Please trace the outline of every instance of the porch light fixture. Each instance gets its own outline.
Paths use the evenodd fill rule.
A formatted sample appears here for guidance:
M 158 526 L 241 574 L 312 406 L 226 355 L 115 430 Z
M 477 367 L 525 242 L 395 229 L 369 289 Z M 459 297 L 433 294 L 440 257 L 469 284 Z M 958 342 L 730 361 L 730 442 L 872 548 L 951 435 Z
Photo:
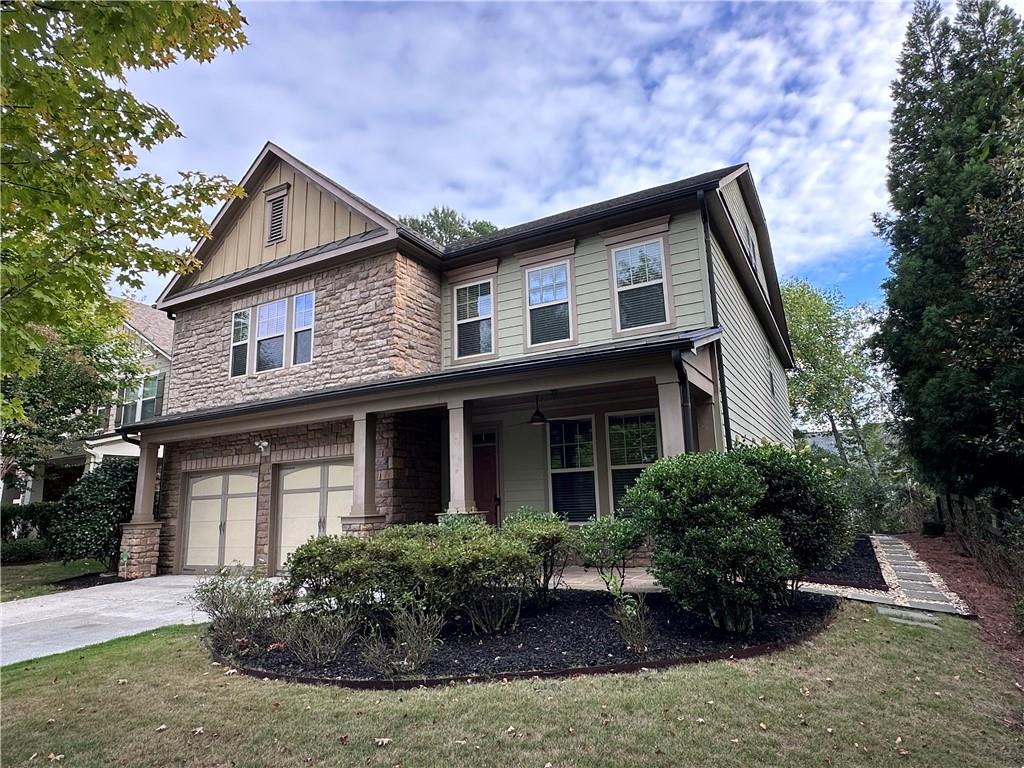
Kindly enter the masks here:
M 539 395 L 535 395 L 536 409 L 531 416 L 529 422 L 531 425 L 538 426 L 543 426 L 547 424 L 548 420 L 544 413 L 541 410 L 539 404 Z

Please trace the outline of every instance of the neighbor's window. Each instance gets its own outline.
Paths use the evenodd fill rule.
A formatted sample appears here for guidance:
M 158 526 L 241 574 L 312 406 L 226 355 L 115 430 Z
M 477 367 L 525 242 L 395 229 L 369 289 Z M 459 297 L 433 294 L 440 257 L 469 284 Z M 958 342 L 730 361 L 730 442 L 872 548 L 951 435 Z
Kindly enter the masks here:
M 666 322 L 664 267 L 662 241 L 658 239 L 613 250 L 619 329 L 624 330 L 660 324 Z
M 283 367 L 287 300 L 282 299 L 258 307 L 257 313 L 256 371 L 266 371 Z
M 293 307 L 293 366 L 311 362 L 312 352 L 313 328 L 314 318 L 314 294 L 310 292 L 295 296 Z
M 136 386 L 125 390 L 125 396 L 122 403 L 121 425 L 128 425 L 151 418 L 157 415 L 157 401 L 159 385 L 159 375 L 155 374 L 147 377 Z
M 597 510 L 594 465 L 593 421 L 589 418 L 549 421 L 549 461 L 552 509 L 570 522 L 579 523 L 585 522 L 595 515 Z
M 571 339 L 571 318 L 569 272 L 568 261 L 527 270 L 526 277 L 528 294 L 529 328 L 529 346 Z
M 612 415 L 608 415 L 609 462 L 611 469 L 611 482 L 613 509 L 618 512 L 625 492 L 635 481 L 644 469 L 658 459 L 659 454 L 658 435 L 656 417 L 652 411 L 643 413 Z
M 251 313 L 250 308 L 233 312 L 230 363 L 230 377 L 244 376 L 247 372 L 248 366 L 248 353 Z
M 492 281 L 482 282 L 455 288 L 456 322 L 456 357 L 460 358 L 493 353 L 493 324 Z

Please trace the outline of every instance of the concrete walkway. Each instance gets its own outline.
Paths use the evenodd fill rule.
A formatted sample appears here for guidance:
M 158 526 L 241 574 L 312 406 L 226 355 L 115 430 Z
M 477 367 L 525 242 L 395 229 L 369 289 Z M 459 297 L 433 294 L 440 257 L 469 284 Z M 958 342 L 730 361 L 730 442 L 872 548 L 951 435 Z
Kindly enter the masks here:
M 29 659 L 62 652 L 169 625 L 199 623 L 205 620 L 205 615 L 194 612 L 187 600 L 198 579 L 192 576 L 161 576 L 0 603 L 0 664 L 4 665 Z

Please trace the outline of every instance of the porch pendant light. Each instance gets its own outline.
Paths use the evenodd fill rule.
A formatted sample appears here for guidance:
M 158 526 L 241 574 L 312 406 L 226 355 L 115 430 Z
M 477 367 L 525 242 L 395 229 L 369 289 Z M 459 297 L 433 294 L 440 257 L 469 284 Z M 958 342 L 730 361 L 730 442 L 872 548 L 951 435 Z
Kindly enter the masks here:
M 535 395 L 536 409 L 531 416 L 529 422 L 531 425 L 538 426 L 543 426 L 547 424 L 548 420 L 547 418 L 541 410 L 539 404 L 539 395 Z

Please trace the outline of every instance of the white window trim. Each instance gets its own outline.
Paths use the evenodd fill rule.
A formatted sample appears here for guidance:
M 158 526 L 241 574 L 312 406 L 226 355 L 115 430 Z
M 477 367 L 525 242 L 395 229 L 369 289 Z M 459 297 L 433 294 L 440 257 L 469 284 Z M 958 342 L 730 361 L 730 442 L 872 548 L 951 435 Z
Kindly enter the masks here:
M 313 358 L 313 346 L 315 338 L 316 310 L 316 301 L 315 290 L 300 292 L 289 298 L 289 310 L 291 318 L 291 342 L 290 363 L 291 367 L 299 367 L 312 364 Z M 312 297 L 312 319 L 309 326 L 300 327 L 296 326 L 296 301 L 299 297 L 308 295 Z M 295 338 L 298 331 L 310 330 L 310 358 L 308 361 L 297 363 L 293 360 L 296 347 Z
M 667 252 L 666 239 L 662 236 L 618 244 L 610 247 L 612 272 L 610 276 L 614 290 L 614 319 L 616 333 L 631 333 L 645 329 L 667 326 L 672 323 L 672 316 L 670 304 L 669 285 L 667 278 Z M 619 298 L 621 292 L 657 284 L 662 284 L 662 290 L 664 305 L 665 320 L 660 322 L 640 326 L 622 327 Z M 622 287 L 618 286 L 616 254 L 620 251 L 654 243 L 658 243 L 661 253 L 661 271 L 662 277 L 658 280 L 653 280 Z
M 453 360 L 463 361 L 488 358 L 496 355 L 496 309 L 497 302 L 495 292 L 495 282 L 492 276 L 491 278 L 470 280 L 452 286 L 451 300 L 452 304 L 452 354 Z M 470 355 L 459 355 L 458 333 L 459 325 L 480 321 L 486 319 L 491 319 L 491 352 L 481 352 Z M 458 320 L 458 301 L 457 296 L 458 290 L 486 283 L 490 285 L 491 311 L 489 316 L 481 315 L 463 320 Z
M 613 517 L 616 513 L 614 494 L 613 469 L 645 469 L 652 464 L 638 464 L 612 465 L 611 446 L 610 421 L 611 417 L 649 414 L 654 416 L 656 431 L 657 455 L 656 461 L 663 456 L 662 440 L 658 408 L 647 408 L 623 411 L 607 412 L 605 416 L 605 422 L 607 475 L 610 513 Z
M 553 479 L 554 474 L 561 474 L 591 472 L 593 484 L 594 482 L 595 504 L 595 516 L 601 517 L 601 507 L 600 490 L 597 483 L 598 458 L 597 449 L 597 438 L 595 417 L 592 413 L 583 415 L 551 417 L 545 427 L 545 463 L 547 470 L 547 491 L 550 511 L 557 514 L 554 508 Z M 582 421 L 587 420 L 591 423 L 593 465 L 591 467 L 552 469 L 551 464 L 551 444 L 550 421 Z M 579 526 L 586 524 L 586 521 L 567 521 L 570 525 Z
M 252 358 L 251 369 L 254 374 L 263 374 L 286 369 L 289 356 L 288 331 L 289 311 L 292 305 L 290 297 L 283 299 L 277 299 L 260 304 L 256 306 L 256 331 Z M 263 336 L 259 333 L 259 309 L 284 302 L 284 317 L 285 325 L 281 332 Z M 275 367 L 257 370 L 259 341 L 277 338 L 279 335 L 282 339 L 282 364 Z
M 229 379 L 240 379 L 249 375 L 252 352 L 249 348 L 251 343 L 252 334 L 252 307 L 233 311 L 229 328 L 229 342 L 228 375 Z M 247 347 L 246 365 L 246 369 L 243 373 L 236 375 L 232 375 L 232 368 L 234 349 L 241 346 Z M 236 316 L 246 314 L 248 317 L 246 337 L 244 341 L 234 342 L 234 329 Z
M 532 349 L 575 343 L 575 304 L 573 300 L 574 289 L 572 263 L 568 258 L 537 264 L 524 268 L 524 289 L 525 293 L 527 348 Z M 531 311 L 536 309 L 565 303 L 569 307 L 569 334 L 566 338 L 537 343 L 533 343 L 532 334 Z M 555 300 L 535 305 L 530 305 L 529 273 L 561 265 L 565 265 L 567 280 L 567 298 L 563 300 Z
M 133 391 L 136 396 L 130 400 L 125 400 L 121 403 L 122 411 L 121 421 L 124 425 L 124 417 L 127 412 L 128 407 L 132 406 L 135 412 L 133 421 L 129 424 L 137 423 L 142 420 L 142 415 L 143 403 L 148 400 L 154 400 L 154 417 L 156 414 L 156 401 L 159 396 L 159 391 L 155 392 L 152 397 L 144 397 L 145 387 L 146 382 L 151 379 L 156 379 L 158 389 L 160 372 L 149 372 L 142 377 Z

